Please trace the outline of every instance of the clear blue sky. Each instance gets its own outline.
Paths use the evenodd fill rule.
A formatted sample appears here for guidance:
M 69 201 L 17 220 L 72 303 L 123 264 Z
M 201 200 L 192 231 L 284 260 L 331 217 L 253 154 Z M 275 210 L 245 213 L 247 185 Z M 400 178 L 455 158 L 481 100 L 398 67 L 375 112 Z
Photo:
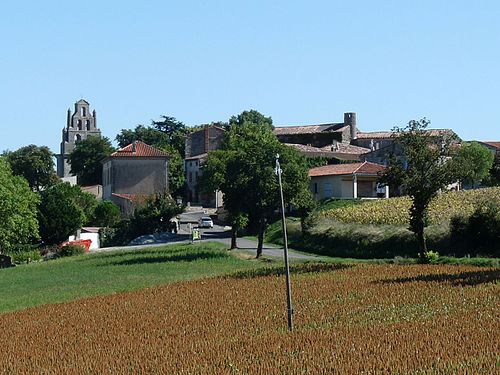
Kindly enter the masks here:
M 0 4 L 0 150 L 13 150 L 28 144 L 46 145 L 57 153 L 68 107 L 82 97 L 98 112 L 98 127 L 112 140 L 120 130 L 142 124 L 148 125 L 162 114 L 173 116 L 190 126 L 226 119 L 246 109 L 254 109 L 272 117 L 275 125 L 311 124 L 342 121 L 344 112 L 357 112 L 358 128 L 364 131 L 387 130 L 425 116 L 434 128 L 453 128 L 463 139 L 500 140 L 500 1 L 425 0 L 373 1 L 281 1 L 263 0 L 241 1 L 86 1 L 82 2 L 4 0 Z

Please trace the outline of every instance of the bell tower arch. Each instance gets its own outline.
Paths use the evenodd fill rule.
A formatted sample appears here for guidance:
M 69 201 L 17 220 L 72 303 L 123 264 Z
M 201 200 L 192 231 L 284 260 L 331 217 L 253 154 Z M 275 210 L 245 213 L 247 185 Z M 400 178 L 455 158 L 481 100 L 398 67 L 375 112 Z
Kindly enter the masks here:
M 67 158 L 74 149 L 77 142 L 87 139 L 90 136 L 96 136 L 101 137 L 101 132 L 97 127 L 97 120 L 96 111 L 94 110 L 90 113 L 90 103 L 83 99 L 81 99 L 74 104 L 74 109 L 73 114 L 69 108 L 67 114 L 67 121 L 66 126 L 62 131 L 62 140 L 60 146 L 60 153 L 57 157 L 57 173 L 60 178 L 72 176 L 70 172 L 71 168 Z

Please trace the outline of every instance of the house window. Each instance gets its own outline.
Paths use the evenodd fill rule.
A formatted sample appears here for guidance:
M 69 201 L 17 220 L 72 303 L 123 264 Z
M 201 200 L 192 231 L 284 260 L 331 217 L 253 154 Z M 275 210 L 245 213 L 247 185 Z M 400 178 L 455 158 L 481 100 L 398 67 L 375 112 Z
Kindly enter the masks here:
M 91 126 L 90 125 L 90 120 L 86 120 L 86 130 L 89 131 Z
M 314 194 L 318 194 L 318 183 L 314 183 L 314 190 L 313 188 Z
M 78 130 L 82 130 L 82 121 L 79 119 L 77 122 Z
M 81 136 L 80 134 L 76 134 L 75 137 L 75 143 L 81 141 Z
M 86 115 L 86 108 L 84 107 L 81 108 L 81 113 L 82 117 L 85 117 Z
M 189 172 L 189 182 L 192 182 L 192 178 L 193 176 L 192 172 Z

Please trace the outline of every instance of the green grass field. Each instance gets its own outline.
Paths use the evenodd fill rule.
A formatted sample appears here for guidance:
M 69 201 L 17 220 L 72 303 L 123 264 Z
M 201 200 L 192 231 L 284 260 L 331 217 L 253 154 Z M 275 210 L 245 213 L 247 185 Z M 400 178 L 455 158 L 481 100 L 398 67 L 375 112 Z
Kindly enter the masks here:
M 184 280 L 196 279 L 258 268 L 280 262 L 272 260 L 259 261 L 240 253 L 227 251 L 223 244 L 213 243 L 170 245 L 146 248 L 139 250 L 125 250 L 103 253 L 96 253 L 41 262 L 0 270 L 0 313 L 44 304 L 65 302 L 89 296 L 110 294 L 139 289 Z

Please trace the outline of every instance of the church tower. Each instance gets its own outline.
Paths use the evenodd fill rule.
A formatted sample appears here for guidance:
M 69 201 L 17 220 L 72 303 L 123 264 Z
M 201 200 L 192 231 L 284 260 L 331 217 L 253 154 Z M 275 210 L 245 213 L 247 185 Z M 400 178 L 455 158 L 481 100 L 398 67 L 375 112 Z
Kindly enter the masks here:
M 74 113 L 72 115 L 70 109 L 68 109 L 67 116 L 67 122 L 66 126 L 62 131 L 62 141 L 60 147 L 60 153 L 57 157 L 57 173 L 60 178 L 72 176 L 70 172 L 71 167 L 68 161 L 69 154 L 74 150 L 75 145 L 78 141 L 87 139 L 90 136 L 96 136 L 101 137 L 101 131 L 97 128 L 96 119 L 96 111 L 91 112 L 90 114 L 89 103 L 82 99 L 75 103 Z

